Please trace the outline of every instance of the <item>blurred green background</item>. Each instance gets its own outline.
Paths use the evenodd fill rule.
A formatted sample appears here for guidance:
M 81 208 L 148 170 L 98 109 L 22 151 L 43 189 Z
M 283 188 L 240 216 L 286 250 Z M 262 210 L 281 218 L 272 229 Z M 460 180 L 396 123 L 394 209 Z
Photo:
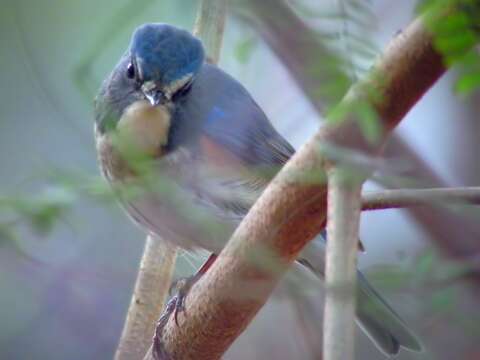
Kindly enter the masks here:
M 97 180 L 98 172 L 93 136 L 92 105 L 96 90 L 128 45 L 134 27 L 146 22 L 168 22 L 188 29 L 192 28 L 198 3 L 193 0 L 81 0 L 3 0 L 0 15 L 0 75 L 0 194 L 7 198 L 52 202 L 46 214 L 33 211 L 27 203 L 19 213 L 0 209 L 0 359 L 112 359 L 122 327 L 145 237 L 113 202 L 65 190 L 59 184 L 69 183 L 73 189 Z M 428 351 L 422 354 L 401 353 L 398 359 L 424 359 L 479 358 L 477 315 L 471 293 L 458 286 L 424 287 L 425 280 L 446 268 L 446 263 L 437 256 L 426 234 L 401 211 L 384 211 L 362 215 L 361 235 L 368 252 L 360 258 L 360 267 L 385 271 L 370 272 L 373 280 L 399 312 L 424 340 Z M 450 183 L 455 185 L 476 184 L 480 178 L 477 139 L 479 133 L 477 93 L 468 98 L 455 97 L 453 90 L 454 72 L 443 78 L 411 112 L 397 131 Z M 319 118 L 281 63 L 249 25 L 232 16 L 228 20 L 220 66 L 240 80 L 250 91 L 283 135 L 298 148 L 320 125 Z M 313 304 L 317 324 L 307 324 L 298 317 L 298 306 L 280 290 L 226 355 L 225 359 L 308 359 L 313 357 L 304 333 L 307 327 L 320 342 L 321 292 L 319 284 L 314 282 L 308 301 Z M 367 2 L 376 18 L 365 30 L 379 49 L 413 18 L 415 1 L 372 0 Z M 290 1 L 312 27 L 322 23 L 322 10 L 305 15 L 305 5 L 310 9 L 320 6 L 314 1 Z M 359 332 L 357 351 L 359 359 L 383 359 L 372 344 Z M 348 53 L 341 36 L 348 36 L 348 23 L 340 19 L 327 30 L 337 34 L 339 48 Z M 192 273 L 199 260 L 185 255 L 179 260 L 178 275 Z M 335 9 L 340 2 L 325 1 L 320 10 Z M 399 278 L 401 282 L 400 291 L 388 282 Z

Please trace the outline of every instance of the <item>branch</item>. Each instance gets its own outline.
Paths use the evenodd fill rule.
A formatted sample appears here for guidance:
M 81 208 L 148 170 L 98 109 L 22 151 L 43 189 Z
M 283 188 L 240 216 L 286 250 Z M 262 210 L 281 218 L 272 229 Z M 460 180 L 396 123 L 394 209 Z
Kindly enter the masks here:
M 447 255 L 457 261 L 462 261 L 470 259 L 471 255 L 480 251 L 480 245 L 478 241 L 480 234 L 480 224 L 474 219 L 470 217 L 465 217 L 462 213 L 456 212 L 446 208 L 434 207 L 415 206 L 409 208 L 408 211 L 412 217 L 429 235 L 431 240 Z M 414 176 L 426 185 L 422 187 L 445 187 L 449 185 L 436 174 L 434 170 L 420 158 L 413 156 L 412 150 L 392 137 L 385 149 L 385 156 L 390 158 L 399 154 L 409 162 L 413 169 L 403 176 Z M 396 188 L 401 188 L 406 186 L 403 182 L 390 181 L 387 187 Z M 475 282 L 477 286 L 480 285 L 480 277 L 475 278 L 470 279 Z
M 334 167 L 328 171 L 328 201 L 327 228 L 329 240 L 327 243 L 326 252 L 325 278 L 326 290 L 325 306 L 324 310 L 323 353 L 325 360 L 348 360 L 354 358 L 355 321 L 355 313 L 356 303 L 355 299 L 357 255 L 358 249 L 358 233 L 360 214 L 360 197 L 362 182 L 354 178 L 340 167 Z
M 355 206 L 360 204 L 360 186 L 345 184 L 338 175 L 338 170 L 329 173 L 328 212 L 328 222 L 327 227 L 330 240 L 327 244 L 326 261 L 326 295 L 324 325 L 324 356 L 325 360 L 336 359 L 353 359 L 354 337 L 355 297 L 354 291 L 358 232 L 359 208 Z M 480 204 L 480 186 L 469 188 L 455 188 L 390 190 L 363 195 L 363 210 L 375 210 L 429 205 Z M 447 282 L 461 278 L 476 278 L 479 274 L 473 271 L 451 279 Z M 447 283 L 442 281 L 439 285 Z
M 320 91 L 323 87 L 334 88 L 341 92 L 349 82 L 348 77 L 339 66 L 335 66 L 335 56 L 329 49 L 325 47 L 317 33 L 311 28 L 282 0 L 265 0 L 259 1 L 249 0 L 250 12 L 236 12 L 257 30 L 279 59 L 286 67 L 294 80 L 319 113 L 324 113 L 326 108 L 330 107 L 336 96 L 328 96 L 331 92 L 324 92 Z M 471 219 L 461 217 L 456 213 L 445 209 L 433 208 L 414 207 L 409 210 L 415 221 L 419 223 L 442 250 L 450 256 L 459 259 L 463 259 L 475 251 L 479 251 L 478 239 L 480 232 L 480 225 Z M 411 175 L 426 181 L 433 186 L 447 186 L 444 180 L 406 143 L 397 134 L 393 134 L 389 140 L 385 150 L 387 158 L 401 155 L 403 159 L 416 169 Z M 323 71 L 318 67 L 323 64 L 328 70 Z M 453 241 L 461 237 L 463 241 Z M 338 79 L 344 79 L 338 85 Z M 335 73 L 328 72 L 333 68 Z
M 323 167 L 327 162 L 319 150 L 319 144 L 331 143 L 370 153 L 377 153 L 390 132 L 421 97 L 446 72 L 441 57 L 434 49 L 432 38 L 420 19 L 415 21 L 401 34 L 394 39 L 370 76 L 352 89 L 342 102 L 342 106 L 361 98 L 374 106 L 383 127 L 380 141 L 374 144 L 366 140 L 358 124 L 353 117 L 346 121 L 325 126 L 292 157 L 263 193 L 239 226 L 226 246 L 210 269 L 192 288 L 186 299 L 187 311 L 178 315 L 179 326 L 170 318 L 163 331 L 161 345 L 171 359 L 218 359 L 245 328 L 263 305 L 283 274 L 291 263 L 295 260 L 305 244 L 315 236 L 325 225 L 327 195 L 326 183 L 318 181 L 324 179 Z M 382 94 L 381 100 L 370 91 L 361 91 L 367 87 L 374 87 L 376 94 Z
M 148 236 L 146 240 L 145 247 L 136 281 L 135 287 L 118 347 L 115 356 L 115 360 L 137 360 L 142 359 L 149 348 L 151 344 L 151 338 L 155 328 L 156 322 L 161 312 L 168 294 L 175 263 L 176 255 L 176 251 L 175 247 L 162 239 Z
M 201 39 L 206 51 L 208 57 L 211 62 L 215 64 L 219 61 L 225 25 L 226 19 L 226 13 L 227 7 L 226 0 L 202 0 L 197 16 L 193 32 L 195 36 Z
M 363 194 L 362 199 L 363 203 L 362 210 L 372 210 L 393 209 L 431 205 L 442 205 L 463 204 L 480 205 L 480 187 L 465 187 L 461 188 L 445 188 L 423 189 L 412 189 L 390 190 Z

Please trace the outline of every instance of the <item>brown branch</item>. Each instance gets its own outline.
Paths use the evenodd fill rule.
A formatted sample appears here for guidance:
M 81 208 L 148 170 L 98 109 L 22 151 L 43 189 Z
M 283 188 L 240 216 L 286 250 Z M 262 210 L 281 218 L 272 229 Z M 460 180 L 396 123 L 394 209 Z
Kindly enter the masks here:
M 461 188 L 444 188 L 422 189 L 411 189 L 389 190 L 362 194 L 362 210 L 374 210 L 393 209 L 431 205 L 444 205 L 444 206 L 465 204 L 476 205 L 480 205 L 480 187 L 465 187 Z
M 320 36 L 299 17 L 284 0 L 249 0 L 250 11 L 238 11 L 237 15 L 244 19 L 256 29 L 287 69 L 294 80 L 320 114 L 334 102 L 338 95 L 332 97 L 330 92 L 319 91 L 325 86 L 330 89 L 333 83 L 340 93 L 349 82 L 347 73 L 342 73 L 342 69 L 335 65 L 335 56 L 322 42 Z M 408 209 L 415 221 L 420 224 L 441 249 L 450 256 L 460 259 L 480 250 L 477 239 L 480 235 L 480 225 L 474 221 L 446 209 L 417 207 Z M 424 161 L 418 153 L 396 134 L 392 134 L 385 149 L 385 157 L 396 157 L 400 156 L 409 164 L 413 165 L 414 170 L 409 174 L 432 186 L 442 187 L 447 185 L 443 179 Z M 338 86 L 338 79 L 343 79 L 342 85 Z M 321 65 L 325 65 L 326 71 L 321 70 Z M 451 241 L 461 237 L 463 241 Z
M 445 71 L 441 56 L 434 50 L 431 36 L 420 19 L 415 21 L 401 34 L 393 40 L 370 77 L 354 87 L 343 101 L 343 105 L 361 98 L 375 107 L 384 130 L 380 141 L 374 144 L 365 139 L 357 122 L 351 120 L 324 127 L 294 155 L 261 196 L 236 230 L 229 242 L 208 272 L 193 287 L 186 300 L 187 310 L 179 315 L 179 326 L 170 318 L 163 331 L 161 342 L 164 351 L 173 359 L 218 359 L 245 328 L 265 302 L 282 275 L 297 256 L 305 244 L 315 236 L 325 225 L 327 188 L 322 170 L 328 161 L 319 153 L 319 144 L 330 143 L 372 153 L 378 152 L 383 142 L 392 130 L 412 107 Z M 376 94 L 383 94 L 381 101 L 370 91 L 361 91 L 373 86 Z

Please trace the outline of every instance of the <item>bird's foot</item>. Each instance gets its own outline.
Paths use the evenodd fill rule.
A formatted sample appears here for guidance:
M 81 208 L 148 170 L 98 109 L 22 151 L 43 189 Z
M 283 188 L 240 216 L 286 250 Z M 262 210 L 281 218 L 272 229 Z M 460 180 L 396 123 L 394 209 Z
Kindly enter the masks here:
M 173 282 L 170 288 L 170 294 L 175 293 L 175 294 L 168 302 L 157 324 L 155 337 L 161 334 L 171 315 L 173 312 L 176 325 L 178 326 L 178 314 L 186 311 L 185 303 L 187 295 L 194 284 L 203 276 L 216 259 L 216 254 L 211 254 L 204 264 L 200 268 L 195 274 L 189 277 L 181 278 Z
M 185 301 L 189 292 L 192 287 L 210 267 L 216 259 L 216 255 L 212 253 L 207 260 L 197 272 L 197 273 L 189 277 L 177 279 L 170 288 L 170 293 L 175 291 L 176 293 L 168 302 L 157 323 L 153 340 L 153 351 L 155 359 L 165 360 L 169 360 L 171 359 L 169 355 L 166 351 L 162 341 L 162 333 L 169 320 L 170 316 L 174 313 L 175 322 L 178 327 L 178 313 L 185 311 Z
M 199 280 L 203 273 L 197 273 L 189 277 L 181 278 L 173 282 L 170 288 L 170 293 L 175 292 L 175 295 L 167 302 L 166 306 L 157 323 L 153 340 L 153 350 L 155 359 L 164 360 L 169 360 L 171 359 L 164 346 L 162 339 L 162 333 L 169 320 L 169 319 L 173 312 L 176 325 L 178 326 L 178 314 L 185 311 L 185 300 L 192 286 Z
M 153 339 L 152 354 L 154 359 L 163 360 L 170 360 L 171 358 L 165 348 L 162 337 L 162 333 L 171 315 L 175 311 L 176 303 L 176 297 L 172 297 L 168 302 L 156 325 L 155 331 Z
M 178 326 L 178 314 L 186 311 L 185 302 L 188 294 L 192 287 L 201 277 L 204 273 L 196 273 L 194 275 L 176 280 L 170 288 L 170 293 L 176 292 L 172 298 L 167 305 L 166 311 L 169 311 L 168 306 L 172 301 L 173 310 L 170 310 L 170 316 L 173 311 L 176 325 Z

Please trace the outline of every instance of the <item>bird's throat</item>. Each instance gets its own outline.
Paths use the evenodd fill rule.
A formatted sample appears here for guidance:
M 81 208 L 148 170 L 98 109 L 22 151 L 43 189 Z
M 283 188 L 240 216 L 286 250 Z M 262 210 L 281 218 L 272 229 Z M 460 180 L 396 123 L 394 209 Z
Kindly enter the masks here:
M 152 107 L 147 101 L 138 101 L 129 106 L 124 112 L 117 124 L 115 131 L 105 133 L 101 134 L 96 128 L 96 142 L 97 150 L 102 171 L 106 178 L 112 181 L 124 181 L 128 179 L 136 178 L 138 174 L 136 168 L 138 160 L 143 160 L 161 157 L 168 142 L 169 131 L 170 127 L 170 115 L 169 110 L 161 106 Z
M 160 155 L 161 149 L 167 145 L 171 121 L 168 109 L 163 106 L 151 106 L 149 102 L 142 100 L 134 103 L 126 108 L 117 125 L 117 132 L 120 137 L 131 144 L 135 150 L 150 156 L 156 156 Z

